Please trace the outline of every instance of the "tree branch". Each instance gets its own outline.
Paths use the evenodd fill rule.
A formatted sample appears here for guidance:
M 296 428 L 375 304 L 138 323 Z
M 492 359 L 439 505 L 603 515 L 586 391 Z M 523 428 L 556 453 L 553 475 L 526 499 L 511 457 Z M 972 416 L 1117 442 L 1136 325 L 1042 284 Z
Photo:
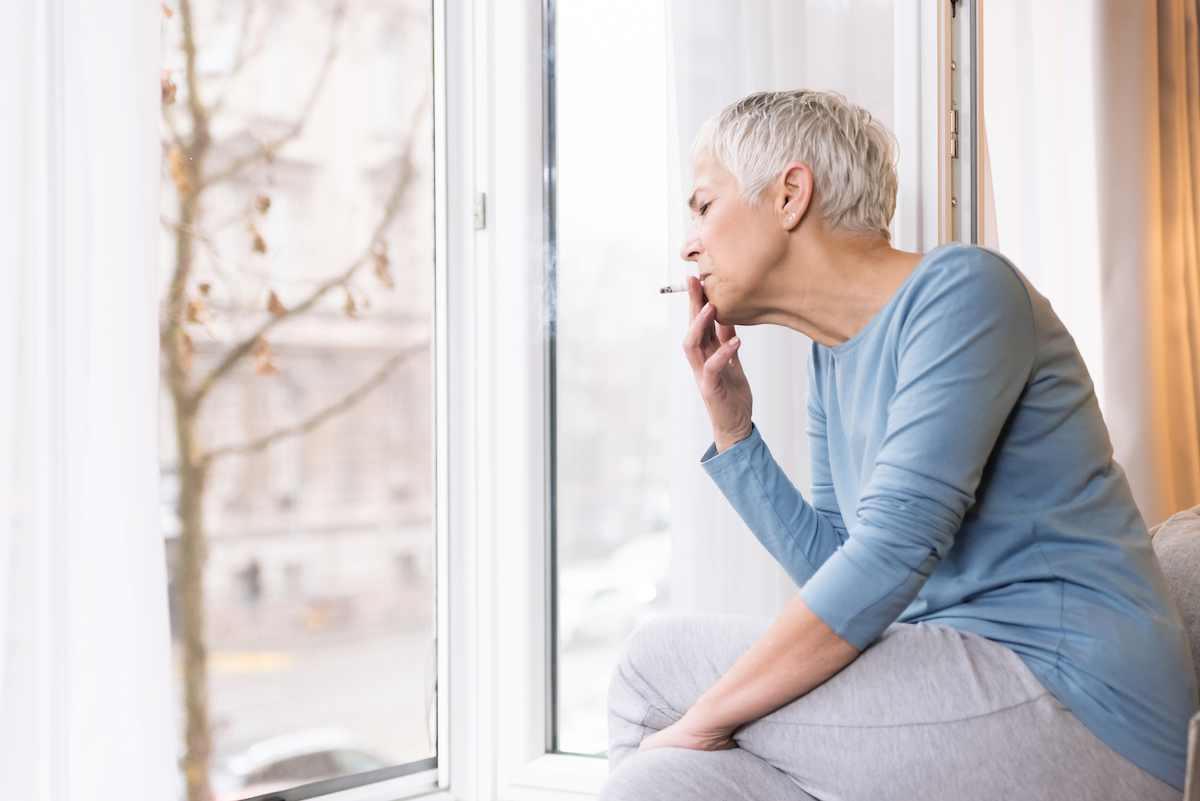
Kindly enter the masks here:
M 170 134 L 170 141 L 164 140 L 163 145 L 163 150 L 165 154 L 172 145 L 180 147 L 182 149 L 184 145 L 184 141 L 175 124 L 172 114 L 171 114 L 165 106 L 163 109 L 162 118 L 167 127 Z
M 257 148 L 251 153 L 235 159 L 227 166 L 215 174 L 201 180 L 198 192 L 236 176 L 249 164 L 274 154 L 283 145 L 300 135 L 313 109 L 320 94 L 338 50 L 338 34 L 344 12 L 344 6 L 339 3 L 334 12 L 330 27 L 329 44 L 325 56 L 309 94 L 296 121 L 288 131 L 278 138 Z
M 206 229 L 195 226 L 184 225 L 164 218 L 159 219 L 164 228 L 189 235 L 204 248 L 218 266 L 224 265 L 240 273 L 262 281 L 268 281 L 271 277 L 269 269 L 261 269 L 252 267 L 245 263 L 228 256 L 221 252 Z M 297 284 L 301 283 L 312 285 L 316 281 L 293 281 L 289 283 Z M 223 225 L 241 221 L 245 217 L 236 219 L 232 218 Z M 217 225 L 218 230 L 223 226 Z
M 260 287 L 271 279 L 270 268 L 257 268 L 227 255 L 220 250 L 206 229 L 202 229 L 196 226 L 188 226 L 160 217 L 161 226 L 169 230 L 185 233 L 201 245 L 218 268 L 223 266 L 260 282 Z M 313 286 L 319 282 L 313 280 L 293 279 L 282 283 L 292 286 Z M 245 218 L 231 218 L 225 225 L 240 221 Z M 229 310 L 240 316 L 244 310 Z M 211 304 L 206 304 L 211 309 Z
M 424 114 L 416 114 L 400 164 L 400 176 L 386 205 L 381 219 L 372 235 L 364 252 L 341 273 L 321 283 L 307 298 L 283 312 L 266 320 L 240 342 L 234 345 L 214 368 L 197 384 L 192 396 L 192 402 L 197 403 L 210 391 L 213 385 L 232 369 L 237 362 L 252 352 L 256 342 L 273 328 L 287 319 L 307 311 L 333 289 L 345 285 L 362 266 L 371 258 L 384 234 L 394 219 L 415 176 L 412 157 L 416 138 L 415 131 Z
M 190 133 L 193 141 L 193 148 L 205 148 L 210 140 L 208 134 L 209 113 L 202 100 L 199 90 L 199 81 L 197 69 L 197 53 L 191 0 L 180 0 L 180 11 L 183 34 L 183 47 L 185 54 L 185 83 L 187 90 L 187 102 L 192 118 L 192 129 Z
M 424 341 L 397 353 L 387 360 L 380 369 L 353 391 L 334 403 L 328 406 L 301 422 L 280 428 L 270 433 L 246 443 L 219 448 L 212 451 L 205 457 L 207 463 L 226 455 L 251 453 L 263 450 L 274 442 L 284 438 L 306 434 L 319 426 L 330 418 L 354 406 L 382 383 L 396 367 L 411 357 L 427 350 L 429 346 L 429 341 Z
M 194 186 L 211 140 L 208 125 L 208 113 L 198 94 L 197 57 L 191 0 L 180 0 L 179 9 L 183 38 L 183 48 L 186 56 L 184 77 L 187 90 L 187 105 L 191 118 L 191 128 L 188 143 L 179 145 L 190 166 L 193 187 L 185 193 L 180 193 L 180 224 L 191 225 L 198 211 L 198 192 Z M 173 393 L 183 402 L 187 393 L 188 372 L 177 357 L 177 346 L 183 333 L 180 322 L 187 300 L 186 289 L 192 266 L 191 240 L 185 233 L 176 232 L 176 257 L 165 305 L 167 313 L 160 327 L 160 346 L 166 360 L 165 375 Z

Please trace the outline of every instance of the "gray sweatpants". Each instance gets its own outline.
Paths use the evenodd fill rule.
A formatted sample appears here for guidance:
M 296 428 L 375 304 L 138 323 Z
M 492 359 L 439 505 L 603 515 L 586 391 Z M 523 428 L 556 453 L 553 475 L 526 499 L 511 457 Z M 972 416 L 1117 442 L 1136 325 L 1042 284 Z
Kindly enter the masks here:
M 656 618 L 636 631 L 621 655 L 609 691 L 610 776 L 599 795 L 602 801 L 865 801 L 987 801 L 991 799 L 1044 799 L 1058 801 L 1179 801 L 1182 793 L 1112 751 L 1050 694 L 1011 650 L 978 636 L 943 626 L 895 624 L 843 671 L 804 696 L 735 732 L 736 749 L 714 753 L 664 748 L 636 754 L 641 739 L 675 721 L 767 630 L 771 620 L 726 616 L 689 616 Z

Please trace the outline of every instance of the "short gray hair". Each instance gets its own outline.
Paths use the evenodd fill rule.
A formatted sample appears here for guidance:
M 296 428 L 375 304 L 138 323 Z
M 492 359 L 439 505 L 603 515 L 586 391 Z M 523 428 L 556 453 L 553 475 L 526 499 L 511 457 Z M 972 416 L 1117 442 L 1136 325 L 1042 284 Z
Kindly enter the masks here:
M 756 205 L 791 160 L 807 163 L 813 173 L 814 191 L 826 221 L 832 227 L 872 235 L 890 236 L 889 224 L 895 210 L 898 182 L 894 164 L 895 136 L 867 111 L 848 102 L 842 95 L 832 92 L 798 90 L 754 93 L 734 103 L 706 122 L 697 135 L 691 153 L 693 163 L 707 157 L 728 170 L 737 180 L 744 198 Z

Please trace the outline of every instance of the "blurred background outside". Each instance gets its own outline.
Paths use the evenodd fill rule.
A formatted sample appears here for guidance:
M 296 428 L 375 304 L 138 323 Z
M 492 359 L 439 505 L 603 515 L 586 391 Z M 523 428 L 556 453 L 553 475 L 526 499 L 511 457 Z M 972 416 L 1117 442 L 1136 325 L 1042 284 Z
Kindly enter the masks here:
M 319 0 L 167 0 L 163 7 L 162 359 L 161 442 L 162 487 L 178 697 L 180 769 L 188 801 L 241 798 L 316 780 L 424 759 L 434 754 L 433 485 L 430 348 L 433 274 L 431 9 L 419 0 L 374 0 L 343 4 Z
M 669 304 L 687 301 L 658 293 L 668 276 L 665 30 L 664 5 L 623 0 L 601 4 L 559 0 L 556 5 L 557 255 L 557 334 L 558 584 L 557 745 L 562 752 L 597 754 L 607 751 L 606 692 L 618 650 L 637 624 L 670 608 L 670 452 L 668 359 L 682 356 L 667 334 Z

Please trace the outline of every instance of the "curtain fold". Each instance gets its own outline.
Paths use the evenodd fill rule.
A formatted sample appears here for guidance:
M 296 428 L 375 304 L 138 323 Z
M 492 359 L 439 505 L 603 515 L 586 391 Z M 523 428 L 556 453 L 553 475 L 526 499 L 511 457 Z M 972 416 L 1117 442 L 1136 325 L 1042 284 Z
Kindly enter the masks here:
M 1200 502 L 1200 237 L 1197 228 L 1197 194 L 1200 188 L 1200 56 L 1197 46 L 1196 0 L 1104 0 L 1015 1 L 987 4 L 983 30 L 984 106 L 996 225 L 984 242 L 1009 256 L 1048 298 L 1073 335 L 1093 377 L 1118 462 L 1126 472 L 1136 500 L 1149 526 Z
M 1104 409 L 1118 461 L 1125 469 L 1146 522 L 1151 526 L 1200 501 L 1200 441 L 1197 405 L 1200 313 L 1197 308 L 1197 244 L 1198 135 L 1196 4 L 1185 0 L 1162 0 L 1156 4 L 1129 0 L 1108 0 L 1097 5 L 1092 62 L 1096 76 L 1097 187 L 1099 200 L 1099 255 L 1104 361 Z
M 983 109 L 995 224 L 984 223 L 984 243 L 1007 255 L 1048 299 L 1075 338 L 1105 405 L 1103 324 L 1100 306 L 1099 233 L 1096 162 L 1096 77 L 1092 66 L 1094 11 L 1091 0 L 1062 0 L 1050 4 L 1031 0 L 986 4 L 982 27 Z
M 171 714 L 170 646 L 157 468 L 157 261 L 159 157 L 159 5 L 127 0 L 98 4 L 77 0 L 17 3 L 3 12 L 0 45 L 0 218 L 0 452 L 5 463 L 0 469 L 0 799 L 175 799 L 178 740 Z
M 1197 194 L 1200 190 L 1200 49 L 1197 42 L 1197 7 L 1194 0 L 1159 0 L 1157 28 L 1158 52 L 1159 143 L 1161 164 L 1162 242 L 1161 278 L 1156 283 L 1160 306 L 1156 320 L 1163 356 L 1155 382 L 1163 400 L 1157 410 L 1162 417 L 1166 436 L 1161 492 L 1168 514 L 1200 503 L 1200 293 L 1200 264 L 1198 258 Z

